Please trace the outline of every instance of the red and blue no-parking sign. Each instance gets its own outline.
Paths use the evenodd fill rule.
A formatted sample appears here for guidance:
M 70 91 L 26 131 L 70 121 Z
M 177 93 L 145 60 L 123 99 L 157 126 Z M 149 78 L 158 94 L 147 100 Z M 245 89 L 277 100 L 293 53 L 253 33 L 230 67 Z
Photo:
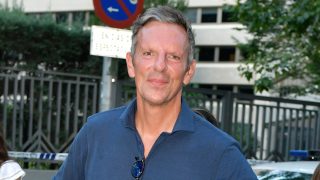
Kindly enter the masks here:
M 93 0 L 95 11 L 97 16 L 106 24 L 112 27 L 119 28 L 125 28 L 131 26 L 133 22 L 141 12 L 143 9 L 143 0 Z

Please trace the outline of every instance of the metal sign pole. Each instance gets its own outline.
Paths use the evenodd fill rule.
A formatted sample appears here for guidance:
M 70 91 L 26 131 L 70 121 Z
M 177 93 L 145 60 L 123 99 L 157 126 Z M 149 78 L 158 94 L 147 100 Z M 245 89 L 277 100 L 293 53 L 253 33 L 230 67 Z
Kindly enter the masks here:
M 100 113 L 102 111 L 108 110 L 111 108 L 112 108 L 111 102 L 112 102 L 111 98 L 112 90 L 112 75 L 110 71 L 111 63 L 112 60 L 111 57 L 103 57 L 103 64 L 102 77 L 100 85 L 100 102 L 99 109 Z
M 90 55 L 103 56 L 103 65 L 102 76 L 100 86 L 100 90 L 99 111 L 104 111 L 115 107 L 115 96 L 116 90 L 113 81 L 117 81 L 117 62 L 115 62 L 110 58 L 125 59 L 126 53 L 130 51 L 131 43 L 131 36 L 132 32 L 128 30 L 119 29 L 107 27 L 93 26 L 91 28 L 91 34 Z
M 142 12 L 143 8 L 144 0 L 116 1 L 94 0 L 93 1 L 95 12 L 99 19 L 107 25 L 116 28 L 105 28 L 96 26 L 92 26 L 91 37 L 90 54 L 93 55 L 103 56 L 103 69 L 100 92 L 100 105 L 99 110 L 102 111 L 107 110 L 113 107 L 114 103 L 112 88 L 112 81 L 113 75 L 110 68 L 112 63 L 111 57 L 121 58 L 125 59 L 126 52 L 130 51 L 131 41 L 131 31 L 127 30 L 114 29 L 117 28 L 126 28 L 131 26 L 133 22 L 138 16 Z

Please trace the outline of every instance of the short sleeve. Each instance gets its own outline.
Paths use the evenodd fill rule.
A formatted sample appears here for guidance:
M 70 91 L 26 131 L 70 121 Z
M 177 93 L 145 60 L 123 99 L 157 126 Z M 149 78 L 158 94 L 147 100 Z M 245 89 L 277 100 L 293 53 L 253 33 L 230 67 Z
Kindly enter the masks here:
M 87 155 L 87 128 L 86 123 L 79 132 L 75 138 L 69 150 L 68 155 L 66 159 L 63 163 L 57 173 L 53 178 L 53 180 L 80 180 L 85 179 L 85 166 Z
M 228 146 L 223 153 L 219 161 L 219 164 L 217 172 L 218 172 L 217 176 L 219 180 L 230 180 L 234 179 L 241 180 L 256 180 L 257 178 L 249 164 L 245 158 L 236 144 L 231 144 L 233 145 Z
M 12 160 L 9 160 L 5 162 L 1 165 L 0 172 L 0 180 L 13 180 L 17 179 L 22 178 L 25 176 L 25 173 L 18 163 Z

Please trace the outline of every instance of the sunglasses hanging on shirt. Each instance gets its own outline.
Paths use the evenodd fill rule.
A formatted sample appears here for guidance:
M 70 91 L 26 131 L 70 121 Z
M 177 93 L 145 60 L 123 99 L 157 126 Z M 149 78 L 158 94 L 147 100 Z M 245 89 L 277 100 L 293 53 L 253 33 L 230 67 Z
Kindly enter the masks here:
M 135 157 L 135 161 L 132 166 L 131 169 L 131 174 L 136 180 L 140 180 L 139 179 L 141 176 L 144 170 L 144 158 L 140 159 L 138 158 L 140 157 Z

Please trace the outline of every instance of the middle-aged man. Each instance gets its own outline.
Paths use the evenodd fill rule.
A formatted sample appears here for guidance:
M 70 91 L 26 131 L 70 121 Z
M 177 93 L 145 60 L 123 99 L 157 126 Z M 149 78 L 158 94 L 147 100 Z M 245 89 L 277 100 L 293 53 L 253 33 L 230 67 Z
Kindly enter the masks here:
M 192 111 L 182 98 L 182 86 L 189 83 L 195 71 L 195 60 L 193 60 L 194 38 L 190 24 L 185 19 L 181 13 L 169 7 L 163 6 L 149 9 L 141 15 L 133 25 L 132 45 L 131 52 L 127 54 L 126 59 L 129 76 L 135 79 L 136 89 L 136 99 L 132 100 L 128 105 L 108 111 L 95 114 L 90 117 L 73 142 L 68 157 L 58 172 L 54 179 L 78 180 L 85 179 L 100 180 L 104 179 L 113 180 L 141 179 L 148 180 L 176 180 L 247 179 L 257 179 L 240 150 L 237 142 L 229 136 Z

